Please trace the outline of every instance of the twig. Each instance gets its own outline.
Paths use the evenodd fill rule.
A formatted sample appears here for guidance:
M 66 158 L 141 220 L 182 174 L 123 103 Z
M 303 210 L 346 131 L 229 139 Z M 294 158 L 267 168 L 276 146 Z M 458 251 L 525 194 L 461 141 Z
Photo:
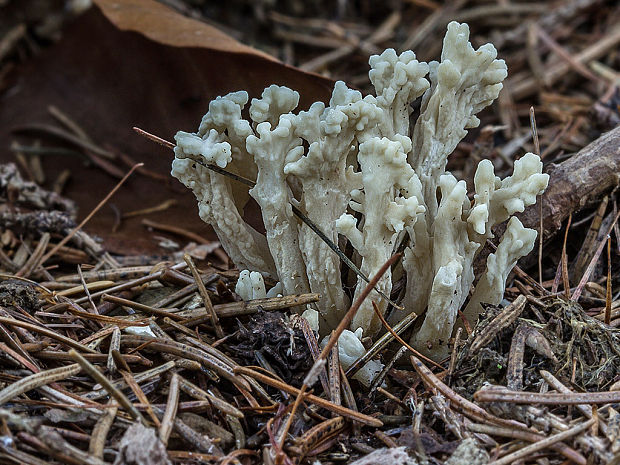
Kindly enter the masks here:
M 388 332 L 381 336 L 366 353 L 352 364 L 346 372 L 346 377 L 353 377 L 365 364 L 369 360 L 385 348 L 394 338 L 391 332 Z M 399 335 L 410 327 L 417 318 L 417 314 L 411 312 L 402 320 L 393 327 L 394 332 Z
M 122 219 L 125 219 L 136 216 L 145 215 L 157 212 L 164 211 L 177 204 L 178 203 L 176 199 L 168 199 L 155 206 L 128 212 L 122 214 Z
M 103 199 L 99 203 L 82 221 L 53 248 L 41 259 L 40 263 L 43 264 L 51 257 L 77 233 L 117 191 L 124 183 L 128 178 L 138 167 L 143 166 L 143 162 L 133 166 L 129 171 Z
M 604 320 L 605 324 L 609 325 L 611 321 L 612 299 L 612 283 L 611 254 L 611 238 L 609 235 L 607 238 L 607 267 L 608 269 L 606 287 L 606 298 L 605 313 Z
M 165 411 L 159 429 L 159 437 L 163 444 L 167 446 L 169 437 L 173 427 L 173 421 L 176 416 L 179 403 L 179 375 L 175 372 L 171 378 L 169 386 L 169 392 Z
M 312 394 L 305 394 L 305 400 L 328 410 L 366 425 L 375 427 L 379 427 L 383 426 L 383 422 L 373 417 L 362 414 L 341 406 L 337 406 L 329 401 L 316 396 Z M 301 390 L 293 387 L 285 383 L 246 367 L 238 367 L 234 369 L 236 374 L 250 376 L 258 381 L 293 395 L 299 396 Z
M 534 443 L 515 452 L 507 455 L 498 460 L 492 462 L 488 465 L 509 465 L 533 453 L 570 438 L 587 429 L 595 422 L 592 418 L 568 430 L 549 437 Z
M 215 408 L 219 410 L 226 415 L 238 418 L 244 418 L 244 414 L 238 409 L 232 405 L 216 396 L 210 394 L 179 375 L 180 382 L 179 384 L 180 390 L 184 392 L 195 399 L 206 400 Z
M 95 154 L 95 155 L 103 157 L 110 160 L 114 160 L 115 156 L 110 152 L 85 139 L 80 136 L 75 135 L 60 128 L 55 126 L 38 124 L 34 124 L 12 129 L 12 132 L 39 132 L 51 135 L 71 143 Z
M 130 371 L 124 371 L 128 367 L 124 367 L 124 369 L 119 371 L 122 377 L 125 382 L 130 388 L 133 393 L 144 407 L 151 420 L 156 427 L 160 427 L 160 422 L 154 413 L 153 408 L 148 399 L 139 385 L 136 379 L 135 379 Z M 122 358 L 119 357 L 119 360 L 122 361 Z
M 98 311 L 96 306 L 93 301 L 87 284 L 84 279 L 82 272 L 82 270 L 80 265 L 78 265 L 77 268 L 84 291 L 93 311 L 94 314 L 98 314 Z
M 519 430 L 499 427 L 494 425 L 476 424 L 467 424 L 467 429 L 473 432 L 485 434 L 492 436 L 499 436 L 522 440 L 530 442 L 538 442 L 544 440 L 546 436 L 532 432 L 523 431 Z M 571 461 L 579 465 L 586 465 L 587 461 L 582 455 L 570 447 L 562 443 L 557 443 L 547 446 L 550 448 L 558 452 Z
M 42 257 L 45 250 L 49 242 L 50 238 L 50 232 L 45 232 L 41 237 L 35 249 L 32 253 L 27 261 L 23 266 L 16 274 L 16 276 L 24 277 L 28 277 L 38 269 L 42 262 Z
M 207 311 L 211 318 L 211 322 L 215 329 L 216 334 L 219 340 L 225 336 L 217 315 L 210 298 L 207 290 L 202 280 L 202 278 L 189 254 L 184 254 L 183 258 L 187 264 L 197 285 L 198 290 Z
M 412 365 L 425 383 L 429 388 L 437 390 L 448 399 L 450 400 L 452 405 L 460 410 L 466 415 L 483 422 L 493 424 L 526 430 L 528 429 L 527 426 L 516 421 L 508 420 L 503 419 L 490 414 L 477 405 L 463 398 L 446 385 L 436 376 L 414 355 L 410 356 Z
M 108 408 L 94 426 L 89 444 L 89 453 L 94 456 L 103 459 L 103 456 L 106 439 L 109 431 L 115 419 L 118 409 L 116 406 Z
M 320 353 L 319 347 L 314 333 L 310 327 L 308 321 L 304 318 L 299 318 L 299 323 L 307 343 L 314 362 L 318 360 Z M 323 368 L 320 372 L 319 376 L 323 389 L 326 394 L 330 394 L 330 389 L 327 374 L 325 369 Z
M 149 228 L 161 231 L 167 232 L 178 235 L 195 242 L 199 244 L 209 244 L 213 241 L 208 241 L 203 237 L 197 234 L 179 227 L 162 223 L 157 222 L 147 219 L 142 219 L 141 224 Z M 124 218 L 127 215 L 123 215 Z
M 584 64 L 599 58 L 615 47 L 620 43 L 620 27 L 616 27 L 603 37 L 588 46 L 573 57 L 573 63 L 577 63 Z M 538 83 L 535 77 L 529 77 L 514 83 L 512 78 L 506 82 L 506 86 L 514 99 L 520 99 L 536 93 L 538 89 Z M 571 67 L 569 63 L 562 61 L 546 69 L 546 76 L 548 85 L 552 85 L 565 75 Z
M 545 370 L 540 371 L 541 376 L 546 383 L 553 389 L 557 390 L 561 393 L 568 394 L 572 393 L 572 391 L 562 383 L 554 376 L 549 372 Z M 593 409 L 591 405 L 585 404 L 579 404 L 575 407 L 584 414 L 588 418 L 593 418 Z M 599 418 L 598 423 L 600 428 L 603 433 L 607 434 L 607 424 L 600 419 Z
M 68 129 L 74 133 L 78 137 L 89 143 L 93 143 L 92 139 L 88 135 L 80 126 L 67 115 L 55 106 L 51 105 L 47 108 L 49 113 Z
M 418 356 L 424 360 L 439 368 L 443 368 L 442 365 L 425 356 L 418 351 L 413 348 L 408 344 L 390 327 L 385 318 L 381 313 L 376 305 L 373 305 L 373 309 L 383 325 L 394 338 L 401 344 L 406 347 L 409 351 Z
M 123 335 L 121 344 L 130 347 L 140 347 L 146 350 L 153 350 L 159 352 L 167 353 L 199 362 L 203 364 L 207 368 L 214 371 L 234 384 L 246 390 L 250 389 L 248 382 L 242 378 L 235 376 L 234 369 L 237 365 L 226 363 L 201 349 L 184 344 L 175 341 L 158 338 L 154 338 L 139 336 L 131 336 Z
M 570 282 L 568 272 L 568 259 L 566 251 L 567 240 L 572 220 L 572 213 L 569 215 L 565 233 L 564 238 L 562 250 L 561 261 L 561 272 L 564 290 L 565 295 L 568 300 L 570 297 Z
M 29 323 L 5 317 L 0 317 L 0 324 L 3 324 L 20 327 L 40 334 L 58 341 L 70 347 L 78 349 L 84 352 L 95 354 L 97 353 L 96 351 L 67 337 L 45 328 Z
M 539 229 L 538 266 L 538 271 L 540 287 L 543 287 L 542 261 L 543 247 L 543 240 L 544 234 L 542 215 L 542 197 L 539 197 L 538 201 L 539 205 L 540 219 Z M 539 138 L 537 129 L 534 106 L 530 106 L 530 123 L 532 136 L 534 144 L 534 153 L 539 156 L 541 155 Z
M 519 295 L 511 304 L 506 307 L 492 320 L 484 328 L 482 332 L 475 337 L 469 348 L 469 354 L 472 355 L 476 354 L 480 349 L 484 347 L 502 330 L 514 322 L 520 315 L 524 309 L 527 299 L 524 295 Z
M 499 388 L 495 389 L 485 389 L 477 391 L 474 395 L 474 399 L 479 402 L 507 402 L 517 404 L 566 405 L 620 403 L 620 391 L 595 392 L 579 393 L 546 393 L 520 392 L 510 391 L 504 388 Z
M 33 389 L 62 380 L 79 373 L 83 369 L 77 364 L 73 364 L 68 366 L 42 371 L 21 379 L 9 385 L 0 391 L 0 406 L 14 398 Z
M 572 301 L 577 301 L 581 295 L 583 288 L 588 281 L 592 272 L 593 272 L 599 257 L 601 253 L 614 226 L 620 217 L 620 210 L 614 218 L 611 224 L 608 228 L 596 251 L 584 273 L 580 281 L 571 298 Z
M 146 423 L 143 417 L 140 413 L 127 398 L 124 394 L 115 387 L 112 384 L 102 373 L 75 350 L 71 349 L 69 353 L 79 365 L 82 368 L 94 379 L 103 386 L 106 391 L 120 403 L 128 412 L 134 420 L 137 420 L 146 426 Z

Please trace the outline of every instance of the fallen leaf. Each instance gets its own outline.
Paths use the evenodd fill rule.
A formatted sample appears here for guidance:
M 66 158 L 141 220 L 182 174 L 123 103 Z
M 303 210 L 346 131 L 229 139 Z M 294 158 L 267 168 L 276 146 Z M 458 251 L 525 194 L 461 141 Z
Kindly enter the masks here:
M 122 31 L 131 31 L 139 33 L 151 40 L 162 44 L 178 47 L 199 47 L 230 53 L 251 54 L 269 61 L 278 62 L 274 57 L 258 50 L 243 44 L 216 28 L 203 22 L 183 16 L 161 3 L 154 0 L 124 0 L 120 2 L 116 0 L 94 0 L 95 4 L 99 7 L 108 20 Z
M 17 135 L 13 129 L 35 124 L 59 124 L 48 113 L 48 106 L 54 105 L 77 122 L 96 143 L 112 152 L 127 155 L 162 177 L 156 180 L 136 173 L 91 220 L 84 229 L 103 238 L 107 249 L 115 253 L 170 253 L 158 247 L 157 232 L 149 232 L 140 224 L 143 218 L 184 228 L 208 239 L 215 239 L 212 229 L 199 219 L 196 202 L 191 192 L 169 175 L 173 155 L 171 151 L 141 137 L 132 130 L 135 125 L 171 141 L 177 130 L 196 131 L 210 100 L 217 96 L 241 89 L 247 90 L 251 97 L 258 97 L 266 86 L 274 83 L 298 90 L 302 96 L 301 108 L 307 108 L 313 101 L 329 99 L 332 81 L 290 67 L 238 43 L 231 52 L 225 51 L 224 39 L 219 42 L 220 50 L 195 46 L 180 47 L 152 41 L 148 38 L 172 41 L 175 26 L 182 29 L 177 45 L 188 43 L 188 27 L 204 28 L 205 24 L 184 18 L 164 7 L 156 9 L 165 18 L 158 21 L 152 16 L 142 22 L 137 19 L 140 9 L 128 6 L 153 3 L 145 0 L 117 3 L 124 6 L 114 11 L 114 20 L 131 30 L 122 31 L 112 25 L 98 8 L 94 8 L 77 19 L 63 31 L 63 38 L 23 65 L 16 67 L 0 98 L 0 158 L 3 162 L 15 160 L 9 148 L 13 140 L 31 146 L 37 139 L 43 147 L 60 147 L 58 139 L 39 134 Z M 48 188 L 61 171 L 69 169 L 73 175 L 64 195 L 76 201 L 81 219 L 113 188 L 118 179 L 93 166 L 84 166 L 84 158 L 50 154 L 42 157 Z M 124 220 L 116 233 L 112 231 L 118 214 L 155 206 L 172 198 L 178 202 L 167 210 Z M 99 1 L 106 12 L 114 2 Z M 118 168 L 126 172 L 129 167 L 116 161 Z M 158 25 L 164 30 L 157 34 L 150 29 Z M 186 242 L 177 236 L 171 237 L 182 245 Z M 254 212 L 254 224 L 259 216 Z

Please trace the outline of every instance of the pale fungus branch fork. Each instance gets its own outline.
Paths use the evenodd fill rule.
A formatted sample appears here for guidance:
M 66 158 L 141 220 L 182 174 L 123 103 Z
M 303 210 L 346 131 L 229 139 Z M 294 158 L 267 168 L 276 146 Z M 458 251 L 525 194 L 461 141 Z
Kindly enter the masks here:
M 225 250 L 237 266 L 281 282 L 282 294 L 319 293 L 320 333 L 325 334 L 337 326 L 349 305 L 340 262 L 358 267 L 354 300 L 407 235 L 402 269 L 388 270 L 352 321 L 350 328 L 373 336 L 382 326 L 371 305 L 374 299 L 381 313 L 387 312 L 392 285 L 405 271 L 407 282 L 402 307 L 395 307 L 388 320 L 394 325 L 411 312 L 426 316 L 412 338 L 412 346 L 436 360 L 449 354 L 447 343 L 474 281 L 472 263 L 498 223 L 510 220 L 496 252 L 488 257 L 487 267 L 463 313 L 473 322 L 482 310 L 480 302 L 499 304 L 503 297 L 506 278 L 518 259 L 533 249 L 536 233 L 511 216 L 532 204 L 548 185 L 539 156 L 528 153 L 514 163 L 514 174 L 502 180 L 495 176 L 492 161 L 483 160 L 476 171 L 474 202 L 470 205 L 465 184 L 446 171 L 447 158 L 470 129 L 480 125 L 476 114 L 496 100 L 508 71 L 491 43 L 475 50 L 469 42 L 469 26 L 453 22 L 448 25 L 440 62 L 420 63 L 411 50 L 399 55 L 392 49 L 371 58 L 369 76 L 377 94 L 365 96 L 338 81 L 328 105 L 317 101 L 306 111 L 294 113 L 300 94 L 288 88 L 272 85 L 249 104 L 249 120 L 241 115 L 250 98 L 244 90 L 212 100 L 197 133 L 177 132 L 172 174 L 195 193 L 201 218 L 213 226 Z M 243 209 L 251 195 L 260 207 L 266 232 L 263 236 L 243 220 Z M 420 115 L 410 131 L 411 102 L 421 97 Z M 249 187 L 213 172 L 213 168 L 252 182 Z M 346 239 L 354 251 L 346 258 L 336 245 Z

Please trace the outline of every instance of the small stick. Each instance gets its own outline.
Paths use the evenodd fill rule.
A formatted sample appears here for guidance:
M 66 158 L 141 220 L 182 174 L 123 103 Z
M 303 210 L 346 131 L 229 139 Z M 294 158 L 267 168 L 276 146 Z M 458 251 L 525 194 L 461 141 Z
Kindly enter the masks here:
M 72 301 L 68 301 L 68 305 L 65 310 L 84 319 L 114 324 L 124 327 L 131 326 L 144 326 L 148 325 L 146 319 L 132 320 L 126 317 L 112 317 L 104 315 L 94 314 L 87 312 Z
M 611 253 L 611 238 L 609 235 L 607 238 L 607 260 L 608 270 L 606 288 L 606 298 L 605 315 L 604 320 L 605 324 L 609 325 L 611 321 L 612 299 L 612 284 Z
M 85 293 L 88 300 L 90 304 L 94 314 L 98 314 L 99 313 L 96 306 L 93 301 L 88 287 L 87 284 L 84 279 L 82 272 L 81 266 L 79 264 L 77 267 L 79 277 Z
M 96 292 L 91 295 L 93 299 L 101 297 L 103 294 L 108 293 L 108 294 L 140 286 L 149 282 L 159 279 L 165 273 L 166 269 L 163 269 L 147 275 L 106 289 L 101 291 Z M 188 266 L 184 263 L 178 263 L 169 268 L 172 269 L 177 270 Z M 74 301 L 79 304 L 87 301 L 87 297 L 83 297 Z
M 595 253 L 591 260 L 571 298 L 572 301 L 577 301 L 581 295 L 583 288 L 588 281 L 590 276 L 594 269 L 599 258 L 603 248 L 606 242 L 606 239 L 610 234 L 614 226 L 620 217 L 620 210 L 615 216 L 613 221 L 607 230 L 603 240 L 602 240 L 597 248 Z
M 488 344 L 499 332 L 514 322 L 520 315 L 524 309 L 527 299 L 524 295 L 520 295 L 515 300 L 501 311 L 484 329 L 473 341 L 468 350 L 469 354 L 473 355 Z
M 337 327 L 332 333 L 331 337 L 322 351 L 310 372 L 316 369 L 318 364 L 325 360 L 328 354 L 336 343 L 344 330 L 350 326 L 351 322 L 361 305 L 377 284 L 385 272 L 399 259 L 401 254 L 395 254 L 385 262 L 377 272 L 374 277 L 370 280 L 355 302 L 351 306 L 340 322 Z
M 549 372 L 545 370 L 540 371 L 541 376 L 546 383 L 552 388 L 561 393 L 569 394 L 573 392 L 556 378 L 556 377 Z M 593 416 L 592 406 L 584 404 L 579 404 L 575 407 L 584 414 L 588 418 L 592 418 Z M 600 419 L 599 418 L 598 422 L 601 429 L 603 433 L 607 434 L 607 424 Z
M 570 284 L 568 272 L 568 260 L 566 251 L 567 239 L 572 220 L 572 213 L 570 213 L 568 219 L 565 233 L 564 238 L 562 250 L 561 261 L 562 279 L 565 295 L 567 299 L 570 299 Z M 542 214 L 541 217 L 542 220 Z
M 366 425 L 375 427 L 379 427 L 383 426 L 383 422 L 373 417 L 362 414 L 341 406 L 338 406 L 329 401 L 316 396 L 312 394 L 306 394 L 305 399 L 306 400 L 330 411 Z M 275 379 L 246 367 L 236 367 L 234 370 L 236 374 L 249 376 L 263 383 L 286 392 L 290 394 L 299 396 L 301 390 L 293 387 L 281 381 Z
M 119 326 L 114 326 L 114 330 L 111 336 L 110 341 L 110 345 L 108 353 L 106 367 L 108 371 L 109 375 L 115 375 L 117 371 L 117 367 L 114 358 L 113 351 L 120 351 L 120 346 L 121 332 Z
M 89 445 L 89 454 L 103 460 L 104 449 L 107 436 L 110 429 L 115 420 L 118 409 L 116 406 L 110 406 L 99 419 L 93 428 Z
M 219 340 L 225 336 L 225 335 L 219 321 L 219 319 L 209 296 L 208 292 L 196 267 L 192 259 L 189 254 L 184 254 L 183 258 L 187 264 L 195 280 L 200 295 L 204 303 L 206 309 L 211 318 L 211 322 L 215 329 L 216 334 Z
M 214 305 L 214 309 L 220 318 L 231 317 L 253 314 L 260 310 L 268 311 L 303 305 L 316 302 L 320 299 L 320 294 L 312 293 L 302 294 L 251 300 L 252 301 L 241 301 Z M 191 310 L 178 312 L 177 315 L 187 318 L 181 323 L 185 326 L 201 324 L 204 320 L 206 315 L 207 320 L 210 316 L 203 307 Z
M 199 400 L 206 400 L 215 408 L 219 410 L 224 414 L 238 418 L 244 418 L 244 414 L 234 406 L 216 396 L 209 393 L 203 390 L 183 377 L 179 376 L 180 385 L 179 383 L 180 390 L 192 397 Z
M 31 357 L 29 353 L 24 350 L 24 347 L 19 344 L 4 327 L 0 325 L 0 333 L 7 341 L 7 343 L 11 344 L 14 348 L 9 347 L 7 344 L 0 342 L 0 353 L 3 352 L 16 360 L 28 369 L 34 373 L 41 372 L 35 360 Z
M 143 304 L 119 297 L 112 295 L 106 294 L 101 295 L 101 300 L 107 302 L 112 302 L 150 314 L 162 317 L 167 317 L 176 320 L 181 320 L 184 318 L 178 315 L 177 315 L 169 309 L 154 308 Z
M 499 436 L 522 440 L 530 442 L 536 442 L 546 439 L 543 435 L 537 433 L 505 428 L 483 424 L 467 424 L 467 429 L 473 432 L 487 434 L 491 436 Z M 581 454 L 570 447 L 562 443 L 557 443 L 549 446 L 549 448 L 555 450 L 571 461 L 579 465 L 586 465 L 587 461 Z
M 96 351 L 67 337 L 48 329 L 36 325 L 11 318 L 0 316 L 0 324 L 4 324 L 12 326 L 17 326 L 53 339 L 58 341 L 70 347 L 75 348 L 88 353 L 96 354 Z
M 142 277 L 152 272 L 153 266 L 148 266 L 143 266 L 123 267 L 115 269 L 109 269 L 93 271 L 82 272 L 82 276 L 87 283 L 90 283 L 94 281 L 112 281 L 132 279 Z M 81 280 L 79 274 L 59 276 L 56 281 L 60 283 L 65 283 L 80 282 Z
M 47 109 L 49 113 L 68 129 L 71 131 L 77 136 L 87 142 L 92 143 L 93 141 L 83 129 L 74 121 L 67 115 L 55 106 L 50 104 Z
M 16 274 L 16 276 L 24 277 L 28 277 L 35 271 L 38 269 L 41 263 L 41 258 L 49 242 L 50 238 L 50 232 L 45 232 L 41 237 L 35 249 L 30 256 L 27 261 L 23 266 Z
M 47 253 L 43 257 L 40 262 L 42 264 L 46 262 L 50 258 L 76 234 L 97 212 L 116 192 L 125 182 L 132 173 L 138 168 L 144 165 L 142 162 L 133 166 L 117 184 L 81 222 L 66 236 Z
M 145 406 L 145 409 L 149 416 L 155 427 L 159 427 L 161 424 L 154 412 L 151 404 L 136 380 L 133 376 L 132 373 L 124 369 L 119 371 L 125 382 L 130 388 L 139 401 Z M 116 351 L 112 353 L 120 353 Z
M 141 383 L 159 376 L 176 366 L 176 361 L 169 361 L 167 362 L 145 371 L 139 373 L 135 375 L 134 379 L 136 383 Z M 83 398 L 87 400 L 95 400 L 106 396 L 108 392 L 102 385 L 97 384 L 93 386 L 93 391 L 84 394 Z M 111 385 L 116 389 L 122 390 L 128 386 L 127 380 L 124 379 L 120 380 L 110 381 Z
M 448 399 L 454 406 L 458 408 L 466 415 L 483 422 L 493 424 L 526 430 L 528 430 L 527 426 L 521 423 L 511 420 L 506 420 L 495 416 L 489 413 L 477 405 L 463 398 L 446 385 L 423 364 L 419 359 L 412 355 L 410 356 L 412 365 L 427 386 L 438 391 Z
M 407 407 L 407 405 L 400 399 L 393 394 L 388 391 L 380 386 L 375 390 L 383 395 L 397 404 L 403 407 Z
M 42 350 L 35 353 L 37 359 L 57 361 L 68 361 L 73 360 L 67 352 L 60 351 Z M 143 357 L 136 355 L 120 354 L 126 364 L 137 364 L 148 367 L 152 366 L 153 362 Z M 93 363 L 105 363 L 108 359 L 108 354 L 98 353 L 87 353 L 82 356 Z
M 119 402 L 128 412 L 134 419 L 139 421 L 146 426 L 145 420 L 141 414 L 123 393 L 115 387 L 112 384 L 99 370 L 73 349 L 69 352 L 76 362 L 94 379 L 105 388 L 107 392 Z
M 405 346 L 401 346 L 396 353 L 384 367 L 375 377 L 372 381 L 369 390 L 370 396 L 374 393 L 378 386 L 382 384 L 385 378 L 396 362 L 407 352 L 408 348 Z M 376 305 L 373 301 L 373 306 Z
M 396 340 L 414 354 L 419 357 L 430 363 L 438 368 L 443 369 L 443 366 L 429 358 L 420 353 L 404 341 L 389 325 L 377 307 L 373 304 L 373 309 L 385 328 L 389 331 Z
M 533 453 L 570 438 L 592 426 L 595 420 L 590 419 L 568 430 L 549 437 L 534 443 L 519 450 L 505 456 L 498 460 L 492 462 L 488 465 L 509 465 Z
M 339 353 L 338 342 L 333 347 L 330 353 L 328 365 L 329 383 L 330 388 L 329 390 L 330 400 L 337 405 L 341 405 L 341 390 L 340 367 Z
M 176 199 L 169 199 L 155 206 L 142 209 L 128 212 L 122 214 L 122 219 L 126 219 L 131 217 L 149 214 L 166 210 L 172 206 L 178 203 Z
M 539 214 L 540 218 L 539 229 L 539 237 L 538 260 L 538 265 L 539 283 L 542 288 L 543 286 L 542 259 L 543 249 L 543 217 L 542 213 L 543 209 L 542 202 L 542 195 L 539 198 Z M 534 146 L 534 153 L 540 157 L 541 153 L 535 115 L 535 111 L 533 105 L 530 108 L 530 123 Z
M 394 338 L 390 332 L 387 332 L 379 338 L 367 352 L 353 363 L 346 372 L 346 377 L 353 377 L 365 364 L 369 360 L 385 348 Z M 417 318 L 417 314 L 411 312 L 402 320 L 392 327 L 396 334 L 400 334 L 410 327 Z
M 141 224 L 149 228 L 152 228 L 156 230 L 167 232 L 178 235 L 195 242 L 199 244 L 209 244 L 213 242 L 205 239 L 201 236 L 190 231 L 188 231 L 180 227 L 175 226 L 157 222 L 147 219 L 142 219 Z
M 305 338 L 309 349 L 314 361 L 318 360 L 320 353 L 319 347 L 314 333 L 310 327 L 308 321 L 304 318 L 299 318 L 300 325 Z M 319 376 L 323 389 L 326 394 L 330 395 L 330 391 L 328 378 L 325 369 L 321 369 Z
M 583 63 L 577 60 L 564 48 L 559 44 L 548 34 L 547 34 L 543 28 L 537 28 L 537 34 L 544 44 L 552 51 L 569 64 L 570 67 L 577 73 L 588 79 L 600 84 L 609 84 L 609 81 L 592 73 Z
M 83 369 L 77 364 L 73 364 L 67 366 L 43 371 L 23 378 L 9 385 L 0 391 L 0 406 L 14 398 L 33 389 L 66 379 L 66 378 L 77 374 Z
M 82 294 L 85 286 L 88 292 L 93 291 L 98 291 L 108 289 L 116 283 L 114 281 L 106 280 L 104 281 L 95 281 L 88 283 L 75 286 L 70 287 L 56 292 L 56 296 L 67 297 L 73 296 L 77 294 Z M 78 303 L 85 303 L 88 299 L 88 295 L 83 299 Z M 98 311 L 95 313 L 99 313 Z
M 600 203 L 593 217 L 582 245 L 575 259 L 572 270 L 573 278 L 574 279 L 583 272 L 587 265 L 587 257 L 592 250 L 601 227 L 609 201 L 609 197 L 607 194 Z M 615 208 L 612 213 L 616 213 Z
M 515 391 L 521 391 L 523 386 L 523 379 L 524 351 L 526 338 L 528 337 L 528 328 L 532 327 L 521 322 L 515 331 L 510 346 L 506 374 L 506 382 L 508 389 Z
M 36 132 L 51 135 L 67 142 L 68 142 L 109 160 L 114 160 L 116 155 L 83 138 L 56 126 L 41 124 L 33 124 L 12 129 L 12 132 Z
M 316 446 L 339 433 L 345 426 L 345 422 L 343 416 L 337 416 L 316 425 L 308 430 L 299 438 L 296 441 L 300 450 L 299 464 L 308 452 L 316 448 Z
M 142 347 L 145 349 L 174 355 L 201 363 L 206 367 L 240 387 L 249 390 L 250 386 L 246 380 L 235 376 L 233 369 L 236 368 L 236 365 L 224 362 L 204 350 L 171 340 L 167 340 L 159 338 L 155 339 L 148 337 L 123 335 L 121 341 L 122 345 L 133 347 Z
M 462 331 L 462 327 L 459 327 L 455 335 L 453 348 L 451 354 L 446 379 L 448 384 L 450 384 L 450 380 L 455 368 L 456 364 L 459 347 L 461 339 Z
M 147 138 L 156 143 L 169 149 L 174 149 L 176 145 L 166 140 L 146 131 L 142 129 L 137 127 L 133 127 L 133 130 L 142 136 Z
M 174 419 L 176 416 L 179 404 L 179 375 L 175 372 L 171 378 L 169 388 L 169 390 L 166 407 L 159 430 L 159 438 L 166 447 L 171 433 L 174 425 Z
M 301 388 L 297 394 L 296 398 L 291 411 L 287 418 L 287 420 L 280 435 L 281 439 L 281 443 L 279 445 L 280 448 L 282 448 L 287 437 L 290 427 L 295 416 L 297 410 L 302 401 L 307 394 L 306 392 L 308 385 L 304 379 L 304 381 Z M 331 380 L 330 382 L 330 388 L 331 386 Z M 338 405 L 337 403 L 333 405 Z
M 506 402 L 519 404 L 567 405 L 620 403 L 620 391 L 586 392 L 588 393 L 541 393 L 510 391 L 504 388 L 499 389 L 486 389 L 477 391 L 474 395 L 474 399 L 479 402 Z
M 356 402 L 353 392 L 351 388 L 348 380 L 341 365 L 340 368 L 340 375 L 342 383 L 342 395 L 345 406 L 350 409 L 354 411 L 359 411 Z M 353 425 L 353 433 L 358 436 L 361 434 L 361 426 L 355 422 Z

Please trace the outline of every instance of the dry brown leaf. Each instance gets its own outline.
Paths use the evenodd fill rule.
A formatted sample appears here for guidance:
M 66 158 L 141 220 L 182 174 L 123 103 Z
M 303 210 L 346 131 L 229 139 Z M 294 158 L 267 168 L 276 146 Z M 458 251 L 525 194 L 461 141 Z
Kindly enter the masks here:
M 124 0 L 120 2 L 116 0 L 94 0 L 94 2 L 108 19 L 121 30 L 137 32 L 154 41 L 162 44 L 178 47 L 200 47 L 230 53 L 251 54 L 270 61 L 277 61 L 275 58 L 263 52 L 243 44 L 216 28 L 203 22 L 186 17 L 158 2 L 153 0 Z
M 171 141 L 177 130 L 195 131 L 211 100 L 220 95 L 243 89 L 248 91 L 251 97 L 258 97 L 266 86 L 274 83 L 298 90 L 302 96 L 300 106 L 305 109 L 316 100 L 326 101 L 331 93 L 332 81 L 284 65 L 259 53 L 241 53 L 242 45 L 233 53 L 202 47 L 181 47 L 162 44 L 146 38 L 148 29 L 159 23 L 153 17 L 145 23 L 121 17 L 121 12 L 132 18 L 138 11 L 131 12 L 125 4 L 148 4 L 147 0 L 133 0 L 129 2 L 117 2 L 124 7 L 117 12 L 119 24 L 140 26 L 142 32 L 121 31 L 110 23 L 97 7 L 78 18 L 64 30 L 62 40 L 16 69 L 0 97 L 0 161 L 15 161 L 9 149 L 13 140 L 32 145 L 37 138 L 43 147 L 57 147 L 62 145 L 58 140 L 38 134 L 16 135 L 12 129 L 33 124 L 58 124 L 48 113 L 47 106 L 54 105 L 79 123 L 95 142 L 112 151 L 128 155 L 137 162 L 144 162 L 146 168 L 170 179 L 168 183 L 135 174 L 95 216 L 84 229 L 104 238 L 107 249 L 117 253 L 169 253 L 157 247 L 160 241 L 153 236 L 166 234 L 149 232 L 141 224 L 143 217 L 125 219 L 116 234 L 111 231 L 117 217 L 111 205 L 122 213 L 154 206 L 172 198 L 178 202 L 167 211 L 150 214 L 147 219 L 183 227 L 206 238 L 215 238 L 209 227 L 199 219 L 194 195 L 169 175 L 173 153 L 135 134 L 131 127 L 138 126 Z M 65 195 L 77 201 L 82 218 L 110 191 L 118 180 L 93 166 L 85 166 L 82 158 L 58 155 L 44 155 L 43 167 L 48 179 L 47 188 L 62 170 L 71 169 L 72 177 Z M 166 17 L 161 23 L 171 27 L 178 23 L 188 34 L 185 20 L 169 10 L 157 10 Z M 164 36 L 173 37 L 174 31 L 169 29 Z M 126 170 L 126 166 L 117 162 L 119 169 Z M 183 240 L 173 236 L 184 246 Z

